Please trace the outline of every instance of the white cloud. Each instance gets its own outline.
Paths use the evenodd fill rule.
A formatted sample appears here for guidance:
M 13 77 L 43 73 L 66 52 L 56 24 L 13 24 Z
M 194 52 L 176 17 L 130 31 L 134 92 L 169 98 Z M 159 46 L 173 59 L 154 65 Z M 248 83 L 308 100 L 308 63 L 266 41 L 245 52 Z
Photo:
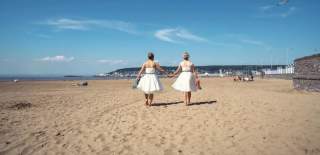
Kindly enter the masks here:
M 267 6 L 263 6 L 259 8 L 261 11 L 266 11 L 270 10 L 276 6 L 274 5 L 265 5 Z
M 260 46 L 265 46 L 265 43 L 261 41 L 253 40 L 243 39 L 239 41 L 241 41 L 241 42 L 250 44 Z
M 269 44 L 265 42 L 254 38 L 254 37 L 247 34 L 231 33 L 228 34 L 226 34 L 222 36 L 227 38 L 226 43 L 229 39 L 230 42 L 235 42 L 243 44 L 241 45 L 245 44 L 257 46 L 260 46 L 266 48 L 266 49 L 271 48 L 271 44 L 270 46 Z
M 273 9 L 277 7 L 280 7 L 285 5 L 288 4 L 288 0 L 279 0 L 279 2 L 275 4 L 271 5 L 266 5 L 259 8 L 261 11 L 267 11 Z
M 288 11 L 281 14 L 281 17 L 285 18 L 293 13 L 296 9 L 296 7 L 290 7 Z
M 175 43 L 181 43 L 185 40 L 200 42 L 204 42 L 208 41 L 206 39 L 199 36 L 193 34 L 187 30 L 182 28 L 169 28 L 167 29 L 161 29 L 156 31 L 154 35 L 157 39 L 168 42 Z
M 74 57 L 66 57 L 62 55 L 57 55 L 59 56 L 55 56 L 51 57 L 49 56 L 39 59 L 39 61 L 48 62 L 70 62 L 74 60 Z
M 255 17 L 262 18 L 285 18 L 291 15 L 295 12 L 297 8 L 293 6 L 288 8 L 289 7 L 283 7 L 281 6 L 285 4 L 277 5 L 268 5 L 260 7 L 259 6 L 260 14 L 255 16 Z
M 123 65 L 128 63 L 124 60 L 115 60 L 101 59 L 102 60 L 98 60 L 97 62 L 102 64 L 115 65 Z
M 116 20 L 92 20 L 94 19 L 86 20 L 80 20 L 64 18 L 60 18 L 60 19 L 51 20 L 47 20 L 47 21 L 40 23 L 43 24 L 48 25 L 60 30 L 89 30 L 95 28 L 102 28 L 116 30 L 129 33 L 136 33 L 135 27 L 132 23 Z
M 195 35 L 184 29 L 179 29 L 176 34 L 177 36 L 183 39 L 185 39 L 195 41 L 202 42 L 207 41 L 207 40 L 201 37 Z
M 277 5 L 279 5 L 279 6 L 288 4 L 289 0 L 280 0 Z
M 268 44 L 262 41 L 249 39 L 241 39 L 240 42 L 256 46 L 259 46 L 267 50 L 273 49 L 271 48 L 273 47 Z
M 173 42 L 177 42 L 171 38 L 172 36 L 172 32 L 176 31 L 174 30 L 176 29 L 161 29 L 163 30 L 159 30 L 155 33 L 155 37 L 163 41 L 175 43 Z
M 87 26 L 88 23 L 83 21 L 79 21 L 70 19 L 63 18 L 61 19 L 53 20 L 49 20 L 45 23 L 48 25 L 53 26 L 59 29 L 64 29 L 81 30 L 85 30 L 89 28 L 87 28 L 88 24 Z

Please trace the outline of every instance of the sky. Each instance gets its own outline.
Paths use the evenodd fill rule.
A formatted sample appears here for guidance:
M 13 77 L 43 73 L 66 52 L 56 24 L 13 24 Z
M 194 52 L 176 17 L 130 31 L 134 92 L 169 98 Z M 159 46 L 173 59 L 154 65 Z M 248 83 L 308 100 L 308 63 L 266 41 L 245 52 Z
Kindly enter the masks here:
M 108 72 L 120 68 L 140 66 L 145 61 L 148 50 L 154 52 L 156 60 L 162 65 L 178 65 L 181 60 L 181 56 L 184 51 L 188 51 L 195 65 L 203 65 L 286 64 L 292 63 L 294 59 L 304 56 L 320 53 L 320 17 L 320 0 L 314 0 L 167 0 L 49 0 L 0 0 L 0 75 L 57 75 L 74 74 L 89 75 Z

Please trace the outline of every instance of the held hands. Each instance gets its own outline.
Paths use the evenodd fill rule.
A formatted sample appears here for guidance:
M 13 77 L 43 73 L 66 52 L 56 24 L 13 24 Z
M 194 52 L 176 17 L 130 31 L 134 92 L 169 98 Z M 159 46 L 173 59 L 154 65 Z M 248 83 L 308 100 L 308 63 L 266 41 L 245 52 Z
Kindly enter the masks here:
M 136 80 L 140 80 L 141 76 L 142 75 L 137 75 Z
M 164 71 L 164 72 L 168 78 L 172 78 L 173 76 L 170 72 Z
M 167 74 L 167 77 L 172 78 L 175 76 L 172 74 Z

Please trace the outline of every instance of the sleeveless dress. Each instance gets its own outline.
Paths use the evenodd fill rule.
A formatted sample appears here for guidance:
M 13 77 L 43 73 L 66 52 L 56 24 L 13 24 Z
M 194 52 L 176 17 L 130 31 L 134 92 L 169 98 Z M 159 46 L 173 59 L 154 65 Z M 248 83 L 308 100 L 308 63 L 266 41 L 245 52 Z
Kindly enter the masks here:
M 145 70 L 145 74 L 143 76 L 140 80 L 138 85 L 137 88 L 141 90 L 146 94 L 151 94 L 155 92 L 163 90 L 163 87 L 157 75 L 156 76 L 155 68 L 146 68 Z
M 195 78 L 193 72 L 192 73 L 191 68 L 192 62 L 189 66 L 183 67 L 182 66 L 183 61 L 182 63 L 181 61 L 180 65 L 182 69 L 182 71 L 172 86 L 174 89 L 179 91 L 186 92 L 196 91 L 197 89 L 195 82 Z

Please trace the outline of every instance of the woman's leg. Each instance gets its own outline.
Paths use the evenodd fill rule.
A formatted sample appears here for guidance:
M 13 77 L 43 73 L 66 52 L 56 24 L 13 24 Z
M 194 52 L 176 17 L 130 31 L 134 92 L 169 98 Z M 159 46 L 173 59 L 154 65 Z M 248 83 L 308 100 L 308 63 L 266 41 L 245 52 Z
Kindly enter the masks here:
M 184 101 L 185 105 L 188 105 L 188 93 L 186 92 L 184 92 Z
M 153 94 L 149 94 L 149 105 L 150 107 L 153 101 Z
M 145 105 L 148 105 L 148 94 L 144 94 L 145 96 Z
M 200 82 L 200 80 L 198 79 L 196 80 L 197 86 L 198 89 L 202 89 Z
M 191 92 L 186 93 L 188 94 L 187 97 L 188 104 L 190 104 L 191 96 Z

